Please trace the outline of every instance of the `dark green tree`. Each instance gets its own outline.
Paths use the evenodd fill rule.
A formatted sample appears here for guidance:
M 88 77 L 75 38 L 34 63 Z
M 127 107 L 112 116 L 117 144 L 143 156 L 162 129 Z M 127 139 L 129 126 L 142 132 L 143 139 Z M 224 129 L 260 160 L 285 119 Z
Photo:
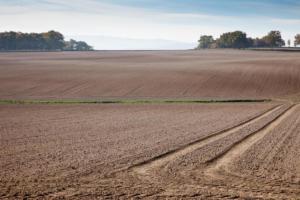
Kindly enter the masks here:
M 82 41 L 78 41 L 77 44 L 77 50 L 80 51 L 88 51 L 92 50 L 92 47 L 87 44 L 86 42 Z
M 208 35 L 205 35 L 201 36 L 199 40 L 198 39 L 199 44 L 197 48 L 200 49 L 202 49 L 211 48 L 213 43 L 215 42 L 213 38 L 213 36 Z
M 285 43 L 283 39 L 282 40 L 281 32 L 279 31 L 270 31 L 268 35 L 264 37 L 263 38 L 263 39 L 268 47 L 281 47 L 285 45 Z
M 92 47 L 82 41 L 78 42 L 74 40 L 67 42 L 64 41 L 64 36 L 60 33 L 55 31 L 51 31 L 44 33 L 28 33 L 14 32 L 4 32 L 0 33 L 0 50 L 4 51 L 23 50 L 38 50 L 36 51 L 45 50 L 70 50 L 79 51 L 77 50 L 83 51 L 92 50 Z
M 246 33 L 240 31 L 236 31 L 234 32 L 230 32 L 222 34 L 218 40 L 217 41 L 217 46 L 220 48 L 245 48 L 250 46 L 249 44 L 249 40 L 247 37 Z
M 72 39 L 70 41 L 66 41 L 65 44 L 64 50 L 69 51 L 90 51 L 94 49 L 85 42 L 81 41 L 76 41 Z
M 12 50 L 16 49 L 16 39 L 17 33 L 15 32 L 3 32 L 5 33 L 0 33 L 0 49 L 3 50 Z
M 43 33 L 43 38 L 45 39 L 46 45 L 47 43 L 46 49 L 53 50 L 59 50 L 63 49 L 64 45 L 64 37 L 61 33 L 54 31 L 50 31 L 46 33 Z

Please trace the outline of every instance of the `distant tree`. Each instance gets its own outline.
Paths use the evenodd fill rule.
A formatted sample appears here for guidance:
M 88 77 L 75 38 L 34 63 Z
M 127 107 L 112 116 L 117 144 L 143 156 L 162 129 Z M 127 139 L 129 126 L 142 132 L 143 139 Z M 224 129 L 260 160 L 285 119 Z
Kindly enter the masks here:
M 236 31 L 234 32 L 230 32 L 222 34 L 218 40 L 217 41 L 217 46 L 220 48 L 245 48 L 250 46 L 249 41 L 251 41 L 247 37 L 246 33 L 240 31 Z
M 223 34 L 218 38 L 215 41 L 212 36 L 204 35 L 200 37 L 199 44 L 197 48 L 197 49 L 208 48 L 244 48 L 253 47 L 258 48 L 265 47 L 263 48 L 276 47 L 281 47 L 285 45 L 285 41 L 282 39 L 281 32 L 279 31 L 271 31 L 265 36 L 261 38 L 256 38 L 254 39 L 250 37 L 247 37 L 247 34 L 241 31 L 236 31 L 234 32 L 228 32 Z M 295 41 L 294 46 L 300 45 L 300 34 L 299 34 L 295 37 Z M 287 42 L 288 46 L 290 46 L 292 41 L 288 40 Z
M 44 33 L 28 33 L 14 32 L 4 32 L 0 33 L 0 50 L 4 51 L 9 50 L 61 50 L 68 49 L 66 50 L 83 51 L 92 50 L 92 47 L 86 43 L 81 41 L 79 42 L 72 40 L 68 42 L 64 42 L 64 36 L 60 33 L 55 31 L 51 31 Z
M 80 41 L 76 41 L 72 39 L 70 41 L 66 41 L 65 44 L 64 50 L 69 51 L 89 51 L 93 50 L 93 47 L 89 46 L 86 42 Z
M 64 37 L 61 33 L 54 31 L 50 31 L 46 33 L 43 33 L 43 38 L 45 39 L 46 43 L 47 44 L 46 49 L 53 50 L 59 50 L 63 49 L 64 45 Z
M 70 41 L 66 41 L 64 46 L 64 50 L 69 51 L 75 51 L 76 49 L 76 41 L 72 39 Z
M 16 49 L 16 39 L 17 33 L 15 32 L 2 32 L 4 33 L 0 33 L 0 49 L 3 50 L 12 50 Z
M 254 45 L 255 40 L 253 38 L 249 37 L 248 39 L 247 37 L 247 47 L 253 47 Z
M 94 49 L 85 42 L 83 41 L 78 41 L 77 44 L 77 49 L 75 50 L 80 51 L 89 51 Z
M 300 45 L 300 34 L 297 34 L 295 37 L 295 41 L 294 42 L 295 46 Z
M 279 31 L 270 31 L 268 35 L 264 37 L 263 38 L 263 39 L 269 48 L 270 47 L 281 47 L 285 45 L 285 43 L 283 39 L 282 40 L 281 32 Z
M 265 40 L 259 38 L 255 38 L 257 39 L 254 39 L 252 47 L 253 46 L 254 47 L 259 47 L 257 48 L 262 47 L 267 47 L 267 42 L 266 44 Z
M 211 48 L 213 43 L 215 42 L 213 38 L 213 36 L 207 35 L 202 35 L 198 41 L 199 42 L 198 49 L 202 49 Z

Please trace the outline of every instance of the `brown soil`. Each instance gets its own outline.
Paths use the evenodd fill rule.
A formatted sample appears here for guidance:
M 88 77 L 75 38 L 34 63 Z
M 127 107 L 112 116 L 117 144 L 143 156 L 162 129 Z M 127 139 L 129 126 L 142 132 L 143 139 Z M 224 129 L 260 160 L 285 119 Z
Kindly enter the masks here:
M 163 154 L 186 147 L 196 140 L 219 134 L 223 130 L 246 123 L 254 118 L 262 116 L 276 105 L 264 103 L 260 104 L 212 104 L 204 105 L 198 104 L 154 105 L 0 105 L 0 129 L 1 143 L 0 156 L 1 160 L 0 183 L 0 198 L 19 198 L 23 197 L 44 198 L 59 196 L 85 197 L 103 196 L 105 192 L 111 192 L 111 195 L 120 195 L 115 184 L 119 177 L 110 182 L 110 177 L 122 170 L 121 174 L 127 174 L 126 169 L 130 171 L 132 166 L 137 166 L 144 162 L 158 157 Z M 135 183 L 129 181 L 120 188 L 124 188 Z M 107 190 L 107 183 L 111 189 Z M 130 190 L 126 190 L 130 195 Z
M 300 53 L 243 51 L 225 50 L 212 50 L 210 51 L 111 51 L 89 52 L 29 53 L 0 53 L 0 99 L 49 99 L 53 98 L 64 99 L 135 98 L 196 98 L 207 99 L 226 98 L 235 99 L 244 98 L 248 99 L 263 98 L 290 98 L 299 99 L 300 87 Z
M 285 105 L 274 109 L 242 125 L 201 141 L 195 144 L 198 148 L 189 146 L 154 160 L 135 166 L 127 171 L 111 175 L 105 191 L 108 197 L 118 198 L 129 195 L 125 197 L 145 197 L 159 199 L 186 199 L 190 198 L 197 199 L 300 199 L 300 173 L 299 156 L 300 152 L 299 147 L 299 134 L 300 106 Z M 109 185 L 111 181 L 119 187 L 110 190 Z
M 80 104 L 76 105 L 62 104 L 50 105 L 32 104 L 16 105 L 0 104 L 0 199 L 139 199 L 143 198 L 154 199 L 300 199 L 300 103 L 300 61 L 299 53 L 219 50 L 207 51 L 123 51 L 28 53 L 0 53 L 0 100 L 7 99 L 59 100 L 126 99 L 133 100 L 140 99 L 258 99 L 273 98 L 273 103 L 177 104 Z

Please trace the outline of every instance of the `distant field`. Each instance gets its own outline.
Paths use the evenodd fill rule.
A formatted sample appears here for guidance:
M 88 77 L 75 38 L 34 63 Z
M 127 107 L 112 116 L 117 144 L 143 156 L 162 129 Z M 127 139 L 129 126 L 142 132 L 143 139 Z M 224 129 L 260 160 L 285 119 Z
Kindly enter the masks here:
M 208 51 L 108 51 L 86 52 L 59 52 L 37 53 L 0 53 L 0 99 L 108 99 L 167 98 L 216 99 L 299 98 L 300 88 L 300 53 L 243 51 L 233 50 L 210 50 Z

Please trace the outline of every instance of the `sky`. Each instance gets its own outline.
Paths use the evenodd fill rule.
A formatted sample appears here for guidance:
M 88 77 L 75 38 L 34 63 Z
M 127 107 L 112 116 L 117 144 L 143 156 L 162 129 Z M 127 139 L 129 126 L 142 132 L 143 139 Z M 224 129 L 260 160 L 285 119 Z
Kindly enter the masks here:
M 183 49 L 195 47 L 200 36 L 208 34 L 218 38 L 224 32 L 239 30 L 246 32 L 250 37 L 261 37 L 267 34 L 271 30 L 280 30 L 284 38 L 293 40 L 294 36 L 300 32 L 300 0 L 0 0 L 0 31 L 43 32 L 50 30 L 55 30 L 64 34 L 66 39 L 73 38 L 79 40 L 85 40 L 97 49 Z

